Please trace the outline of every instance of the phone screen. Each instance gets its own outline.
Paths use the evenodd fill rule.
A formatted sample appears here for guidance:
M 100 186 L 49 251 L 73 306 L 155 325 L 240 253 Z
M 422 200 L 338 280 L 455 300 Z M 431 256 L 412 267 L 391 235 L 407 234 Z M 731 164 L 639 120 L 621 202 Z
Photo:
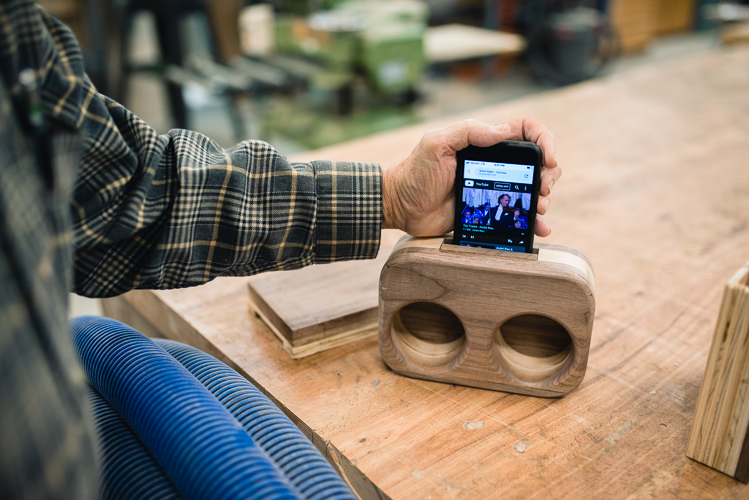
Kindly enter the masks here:
M 510 163 L 463 157 L 458 166 L 460 170 L 455 180 L 463 185 L 459 189 L 456 185 L 456 219 L 454 237 L 455 243 L 464 246 L 478 246 L 513 252 L 531 252 L 536 214 L 535 206 L 538 189 L 534 182 L 538 183 L 540 163 L 534 166 L 534 162 Z

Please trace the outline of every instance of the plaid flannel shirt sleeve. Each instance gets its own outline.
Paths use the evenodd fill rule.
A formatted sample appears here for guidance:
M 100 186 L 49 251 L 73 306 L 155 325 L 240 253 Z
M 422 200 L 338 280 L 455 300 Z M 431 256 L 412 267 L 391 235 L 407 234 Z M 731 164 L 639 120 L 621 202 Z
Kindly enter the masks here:
M 200 284 L 219 276 L 248 275 L 269 270 L 289 269 L 341 260 L 373 258 L 379 249 L 381 218 L 381 172 L 377 164 L 323 161 L 291 163 L 264 141 L 245 141 L 228 150 L 195 131 L 175 130 L 161 136 L 122 105 L 99 94 L 84 73 L 79 45 L 69 29 L 47 14 L 42 14 L 52 42 L 40 69 L 48 71 L 42 94 L 45 114 L 58 123 L 79 130 L 83 137 L 83 156 L 72 200 L 74 223 L 73 239 L 76 247 L 74 290 L 86 296 L 111 296 L 135 288 L 174 288 Z

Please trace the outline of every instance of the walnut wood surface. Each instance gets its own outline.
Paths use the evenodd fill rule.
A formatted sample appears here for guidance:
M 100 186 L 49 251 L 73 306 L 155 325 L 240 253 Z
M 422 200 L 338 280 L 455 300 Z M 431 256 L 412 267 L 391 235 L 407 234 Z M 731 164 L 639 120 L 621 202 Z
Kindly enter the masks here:
M 280 339 L 285 350 L 294 358 L 300 358 L 377 334 L 377 291 L 380 272 L 396 240 L 387 240 L 400 232 L 385 233 L 377 259 L 336 263 L 309 267 L 293 271 L 264 273 L 250 278 L 249 288 L 250 307 Z
M 538 398 L 406 378 L 385 367 L 375 337 L 299 360 L 291 360 L 265 325 L 247 311 L 247 278 L 225 278 L 194 289 L 130 293 L 115 300 L 135 309 L 166 336 L 185 341 L 228 361 L 272 398 L 336 464 L 364 498 L 379 498 L 380 491 L 394 499 L 481 498 L 536 500 L 555 498 L 657 499 L 666 498 L 749 498 L 747 486 L 684 455 L 725 282 L 746 262 L 749 245 L 749 90 L 749 51 L 736 47 L 516 100 L 456 117 L 388 133 L 301 155 L 297 159 L 326 158 L 394 163 L 408 155 L 425 130 L 466 117 L 497 123 L 511 116 L 533 114 L 554 132 L 564 175 L 554 188 L 556 198 L 547 219 L 554 230 L 548 241 L 577 247 L 594 263 L 596 283 L 596 313 L 587 372 L 581 385 L 562 399 Z
M 423 239 L 404 237 L 387 260 L 380 278 L 379 345 L 383 359 L 395 372 L 419 378 L 530 395 L 555 397 L 568 393 L 580 384 L 586 370 L 595 305 L 592 272 L 586 260 L 574 249 L 558 246 L 538 249 L 538 261 L 518 258 L 507 252 L 478 253 L 441 252 L 443 238 Z
M 486 255 L 496 255 L 501 254 L 509 258 L 514 258 L 530 260 L 538 260 L 538 254 L 536 253 L 512 252 L 480 247 L 470 247 L 453 244 L 453 238 L 445 238 L 439 249 L 443 252 L 449 252 L 468 253 Z
M 703 381 L 688 442 L 687 456 L 728 474 L 746 483 L 749 478 L 749 371 L 749 262 L 726 284 Z

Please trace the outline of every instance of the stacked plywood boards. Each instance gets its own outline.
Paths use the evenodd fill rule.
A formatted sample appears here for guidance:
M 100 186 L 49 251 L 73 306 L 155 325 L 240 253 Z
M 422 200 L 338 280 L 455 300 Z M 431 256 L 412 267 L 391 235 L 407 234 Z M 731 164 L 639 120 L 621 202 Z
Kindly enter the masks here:
M 308 267 L 295 271 L 266 273 L 252 279 L 249 284 L 250 307 L 278 337 L 284 348 L 293 359 L 303 357 L 373 335 L 377 332 L 377 288 L 379 275 L 384 261 L 378 260 L 345 262 Z
M 726 285 L 716 328 L 688 442 L 687 456 L 745 482 L 749 479 L 749 442 L 747 430 L 749 426 L 749 262 L 735 274 Z
M 284 349 L 294 359 L 301 358 L 377 334 L 378 288 L 380 272 L 396 241 L 404 234 L 400 231 L 386 229 L 382 234 L 380 250 L 377 259 L 340 262 L 306 267 L 300 270 L 271 272 L 252 277 L 249 282 L 249 303 L 251 311 L 261 318 L 280 340 Z

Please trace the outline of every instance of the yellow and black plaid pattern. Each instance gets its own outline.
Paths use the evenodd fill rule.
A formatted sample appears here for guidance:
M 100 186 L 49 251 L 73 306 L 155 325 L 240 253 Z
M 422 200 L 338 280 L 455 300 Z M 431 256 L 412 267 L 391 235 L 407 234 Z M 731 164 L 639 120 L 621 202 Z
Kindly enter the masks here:
M 97 93 L 85 75 L 79 46 L 69 30 L 27 0 L 0 0 L 0 277 L 0 498 L 92 498 L 96 493 L 97 474 L 91 428 L 82 398 L 83 379 L 67 334 L 67 294 L 70 289 L 89 296 L 110 296 L 135 288 L 167 288 L 197 285 L 218 276 L 245 275 L 273 269 L 291 269 L 310 264 L 375 257 L 379 246 L 381 218 L 381 177 L 378 165 L 324 161 L 292 164 L 262 141 L 245 141 L 227 151 L 203 135 L 178 129 L 161 136 L 119 104 Z M 28 90 L 20 84 L 19 75 L 24 68 L 32 68 L 49 132 L 41 135 L 29 127 Z M 41 151 L 51 151 L 49 166 Z
M 262 141 L 245 141 L 230 149 L 222 149 L 215 142 L 198 133 L 178 129 L 161 136 L 121 105 L 98 94 L 83 72 L 79 49 L 70 31 L 49 17 L 44 20 L 57 50 L 59 61 L 49 67 L 44 94 L 45 113 L 64 126 L 80 131 L 83 137 L 83 155 L 73 196 L 75 263 L 75 291 L 90 296 L 108 296 L 136 288 L 171 288 L 201 284 L 216 276 L 245 275 L 273 269 L 294 269 L 308 264 L 375 257 L 379 246 L 381 219 L 381 177 L 378 164 L 320 161 L 293 165 Z

